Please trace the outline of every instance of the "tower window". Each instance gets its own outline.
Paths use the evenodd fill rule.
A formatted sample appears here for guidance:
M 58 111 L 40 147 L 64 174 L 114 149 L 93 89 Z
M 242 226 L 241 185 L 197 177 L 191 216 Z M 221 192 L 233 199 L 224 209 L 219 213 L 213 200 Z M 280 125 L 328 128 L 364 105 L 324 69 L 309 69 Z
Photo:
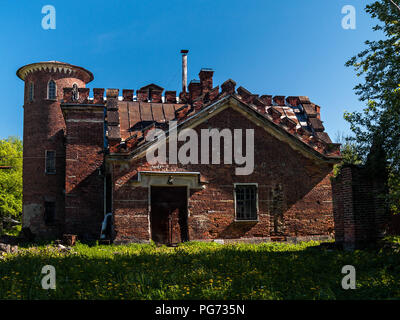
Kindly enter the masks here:
M 50 80 L 48 84 L 48 99 L 52 99 L 52 100 L 56 99 L 56 83 L 52 80 Z
M 46 151 L 45 170 L 46 174 L 52 174 L 56 173 L 56 153 L 57 152 L 53 151 L 46 150 Z
M 257 215 L 258 207 L 257 200 L 258 202 L 257 191 L 257 185 L 253 184 L 235 184 L 235 202 L 236 216 L 236 220 L 248 220 L 255 221 L 258 219 Z
M 55 221 L 55 202 L 52 202 L 46 201 L 44 205 L 44 220 L 46 225 L 52 225 Z
M 74 83 L 72 89 L 73 87 L 72 94 L 72 99 L 73 101 L 77 101 L 79 99 L 79 95 L 78 86 L 76 83 Z
M 35 83 L 31 82 L 29 84 L 29 102 L 32 102 L 34 99 L 34 84 Z

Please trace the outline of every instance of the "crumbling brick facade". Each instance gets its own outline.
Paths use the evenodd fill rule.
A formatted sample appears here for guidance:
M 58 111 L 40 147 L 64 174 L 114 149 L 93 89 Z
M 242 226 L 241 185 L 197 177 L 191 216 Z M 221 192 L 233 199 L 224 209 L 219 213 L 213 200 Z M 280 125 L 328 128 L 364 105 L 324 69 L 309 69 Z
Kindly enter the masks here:
M 64 233 L 77 234 L 80 239 L 99 239 L 104 216 L 112 212 L 112 233 L 106 236 L 117 243 L 158 241 L 170 243 L 191 240 L 211 240 L 215 239 L 252 241 L 325 239 L 333 236 L 334 230 L 331 178 L 332 166 L 340 160 L 339 145 L 333 143 L 324 131 L 320 115 L 320 107 L 312 103 L 307 97 L 259 96 L 241 87 L 236 90 L 236 84 L 231 78 L 218 87 L 213 87 L 213 70 L 203 68 L 199 75 L 200 81 L 191 81 L 188 92 L 181 92 L 177 98 L 175 91 L 167 91 L 162 95 L 164 89 L 154 83 L 137 90 L 124 89 L 120 98 L 118 89 L 93 89 L 93 99 L 85 86 L 94 76 L 83 68 L 53 61 L 29 65 L 20 69 L 17 74 L 25 81 L 24 160 L 24 225 L 39 237 L 56 238 Z M 254 171 L 248 175 L 236 175 L 236 164 L 202 164 L 198 163 L 180 164 L 149 164 L 145 153 L 156 145 L 158 141 L 146 141 L 145 136 L 154 129 L 161 129 L 170 134 L 168 127 L 172 120 L 176 123 L 178 132 L 189 127 L 200 136 L 202 130 L 213 128 L 218 130 L 229 129 L 254 130 Z M 251 211 L 256 213 L 255 219 L 238 219 L 237 185 L 254 186 L 255 194 Z M 41 156 L 49 147 L 57 151 L 56 171 L 52 176 L 44 173 L 45 160 Z M 44 220 L 45 202 L 56 202 L 55 223 L 48 226 Z M 48 103 L 46 97 L 49 78 L 57 82 L 57 97 Z M 35 84 L 35 101 L 30 101 L 30 82 Z M 224 148 L 220 146 L 220 159 L 224 159 Z
M 30 228 L 33 233 L 40 234 L 44 237 L 55 237 L 64 232 L 65 220 L 65 199 L 64 195 L 65 183 L 65 146 L 64 142 L 65 132 L 65 122 L 60 105 L 63 95 L 63 87 L 72 87 L 74 83 L 81 87 L 85 87 L 85 83 L 90 81 L 91 74 L 80 68 L 56 62 L 51 62 L 28 65 L 19 69 L 17 73 L 19 77 L 25 81 L 24 107 L 23 160 L 23 226 Z M 56 163 L 55 173 L 46 173 L 45 162 L 46 150 L 55 151 Z M 46 224 L 43 217 L 46 202 L 55 203 L 55 219 L 50 223 Z M 48 84 L 51 79 L 56 83 L 56 96 L 50 100 L 48 93 Z M 31 86 L 34 86 L 30 97 Z
M 351 165 L 347 165 L 342 167 L 339 175 L 332 182 L 333 189 L 335 232 L 335 239 L 336 243 L 350 249 L 363 246 L 376 241 L 391 233 L 397 233 L 396 217 L 392 217 L 386 203 L 385 194 L 385 181 L 373 177 L 366 167 Z
M 123 164 L 117 163 L 112 166 L 114 188 L 113 195 L 113 207 L 116 236 L 116 241 L 148 241 L 150 237 L 148 213 L 150 205 L 149 187 L 136 187 L 137 172 L 154 171 L 177 172 L 200 172 L 201 180 L 206 182 L 205 189 L 191 190 L 188 198 L 189 226 L 189 240 L 229 239 L 278 240 L 324 236 L 333 236 L 334 226 L 333 222 L 331 184 L 330 178 L 332 169 L 332 164 L 319 163 L 307 158 L 267 133 L 263 128 L 255 127 L 251 121 L 235 111 L 227 109 L 210 119 L 207 123 L 195 128 L 198 132 L 208 126 L 222 128 L 228 126 L 255 129 L 255 144 L 258 148 L 255 157 L 255 171 L 249 176 L 237 176 L 233 165 L 177 165 L 151 166 L 144 157 L 133 162 Z M 235 221 L 234 183 L 256 183 L 258 187 L 258 221 Z

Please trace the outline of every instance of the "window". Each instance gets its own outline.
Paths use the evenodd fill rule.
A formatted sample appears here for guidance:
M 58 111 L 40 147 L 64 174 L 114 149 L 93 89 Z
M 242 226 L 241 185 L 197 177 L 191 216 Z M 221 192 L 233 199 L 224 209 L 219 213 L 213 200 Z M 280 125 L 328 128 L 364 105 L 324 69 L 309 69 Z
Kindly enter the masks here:
M 34 99 L 34 84 L 35 83 L 31 82 L 29 84 L 29 102 L 32 102 Z
M 55 221 L 55 202 L 50 202 L 46 201 L 44 207 L 44 220 L 46 225 L 52 225 Z
M 52 100 L 56 99 L 56 83 L 52 80 L 50 80 L 48 84 L 48 99 L 52 99 Z
M 73 101 L 77 101 L 79 98 L 79 94 L 78 87 L 76 83 L 74 83 L 72 89 L 72 99 Z
M 46 159 L 45 163 L 46 167 L 45 172 L 48 174 L 52 174 L 56 173 L 56 152 L 54 151 L 47 151 L 46 149 Z
M 257 220 L 257 216 L 258 206 L 257 202 L 258 198 L 257 193 L 257 184 L 235 184 L 235 202 L 236 216 L 236 220 Z

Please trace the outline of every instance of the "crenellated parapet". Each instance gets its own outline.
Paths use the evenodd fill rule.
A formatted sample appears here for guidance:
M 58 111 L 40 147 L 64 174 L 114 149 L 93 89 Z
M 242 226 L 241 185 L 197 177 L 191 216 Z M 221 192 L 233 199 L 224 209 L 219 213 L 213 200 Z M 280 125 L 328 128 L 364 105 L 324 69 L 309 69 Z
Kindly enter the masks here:
M 213 87 L 213 71 L 209 69 L 202 69 L 199 74 L 200 80 L 192 80 L 188 86 L 188 91 L 180 93 L 178 97 L 176 91 L 166 91 L 161 87 L 155 84 L 150 84 L 137 90 L 131 89 L 123 89 L 120 97 L 120 89 L 93 89 L 93 98 L 89 97 L 91 91 L 87 88 L 78 88 L 78 95 L 74 94 L 73 88 L 64 88 L 63 104 L 71 104 L 104 105 L 106 109 L 107 137 L 110 149 L 114 152 L 128 152 L 143 143 L 146 133 L 156 127 L 161 127 L 173 119 L 179 123 L 226 97 L 230 96 L 247 105 L 259 115 L 267 119 L 280 128 L 325 156 L 340 157 L 340 145 L 332 143 L 328 135 L 324 130 L 320 115 L 320 106 L 313 103 L 305 96 L 258 95 L 241 86 L 236 89 L 236 82 L 230 78 L 220 86 Z M 128 103 L 120 110 L 120 103 Z

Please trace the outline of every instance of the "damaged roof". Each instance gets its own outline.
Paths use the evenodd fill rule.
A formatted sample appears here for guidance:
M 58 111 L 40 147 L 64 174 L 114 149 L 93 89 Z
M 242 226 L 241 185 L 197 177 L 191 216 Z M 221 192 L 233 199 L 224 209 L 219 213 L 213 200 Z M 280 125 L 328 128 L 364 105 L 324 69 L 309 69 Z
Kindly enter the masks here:
M 93 89 L 96 97 L 91 101 L 86 93 L 86 101 L 79 101 L 74 103 L 99 104 L 103 103 L 106 108 L 106 118 L 108 145 L 110 154 L 131 154 L 149 144 L 143 139 L 147 131 L 157 127 L 167 129 L 169 121 L 174 120 L 178 122 L 178 126 L 190 118 L 196 118 L 206 109 L 228 99 L 232 99 L 242 108 L 246 108 L 249 112 L 281 134 L 285 135 L 311 152 L 319 154 L 324 160 L 335 159 L 340 159 L 340 145 L 332 142 L 323 125 L 320 115 L 320 107 L 312 102 L 305 96 L 292 96 L 288 97 L 254 94 L 241 86 L 236 90 L 236 82 L 230 79 L 226 81 L 220 86 L 212 87 L 212 72 L 201 70 L 199 82 L 189 84 L 189 92 L 181 92 L 177 98 L 175 91 L 166 91 L 162 97 L 163 88 L 154 84 L 149 85 L 137 90 L 137 96 L 133 96 L 133 90 L 123 90 L 123 99 L 118 97 L 119 89 L 107 89 L 106 95 L 107 99 L 103 100 L 104 89 Z M 64 88 L 64 104 L 73 104 L 70 94 L 70 89 Z M 155 91 L 150 94 L 143 92 L 151 89 Z

